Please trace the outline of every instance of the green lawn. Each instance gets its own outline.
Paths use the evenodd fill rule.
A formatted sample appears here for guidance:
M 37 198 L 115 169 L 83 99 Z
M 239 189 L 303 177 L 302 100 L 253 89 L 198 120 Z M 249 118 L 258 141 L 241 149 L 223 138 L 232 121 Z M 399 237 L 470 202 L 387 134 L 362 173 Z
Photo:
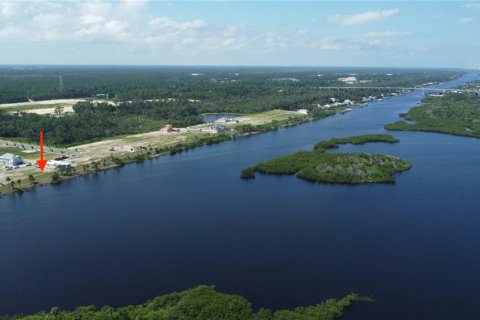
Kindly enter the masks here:
M 11 146 L 13 147 L 0 147 L 0 155 L 6 153 L 10 153 L 22 156 L 23 157 L 32 158 L 37 157 L 39 156 L 39 152 L 27 153 L 29 152 L 24 152 L 24 150 L 16 147 Z

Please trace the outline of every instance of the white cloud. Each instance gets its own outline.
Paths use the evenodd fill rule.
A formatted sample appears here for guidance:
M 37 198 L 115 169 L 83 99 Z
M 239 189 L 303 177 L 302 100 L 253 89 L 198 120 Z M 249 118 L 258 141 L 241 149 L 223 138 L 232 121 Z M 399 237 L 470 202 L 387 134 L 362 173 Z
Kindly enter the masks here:
M 88 15 L 82 15 L 80 18 L 81 22 L 88 25 L 91 24 L 96 24 L 101 23 L 105 20 L 103 16 L 91 14 L 86 14 Z
M 11 16 L 13 14 L 14 10 L 14 3 L 10 2 L 0 2 L 0 17 L 7 18 Z
M 25 36 L 23 30 L 17 27 L 13 26 L 5 26 L 7 27 L 0 28 L 0 39 L 4 38 L 5 39 L 16 39 L 19 37 Z
M 49 13 L 47 13 L 43 14 L 35 15 L 32 19 L 32 23 L 38 28 L 44 29 L 48 29 L 58 27 L 61 22 L 62 18 L 62 16 L 61 15 Z
M 474 21 L 474 19 L 470 17 L 465 17 L 457 19 L 457 23 L 462 24 L 468 24 Z
M 150 25 L 154 28 L 163 29 L 172 29 L 178 31 L 201 28 L 207 26 L 207 23 L 202 20 L 198 19 L 192 21 L 182 22 L 178 22 L 168 17 L 159 17 L 150 21 Z
M 378 32 L 369 32 L 365 34 L 366 37 L 373 38 L 384 38 L 397 37 L 406 36 L 410 34 L 409 32 L 405 32 L 389 31 L 382 31 Z
M 328 17 L 329 21 L 343 25 L 356 25 L 374 21 L 385 19 L 395 15 L 399 12 L 399 8 L 394 9 L 371 11 L 349 15 L 336 15 Z
M 0 47 L 10 46 L 13 58 L 20 47 L 35 48 L 35 51 L 50 50 L 64 61 L 102 61 L 123 63 L 124 56 L 129 61 L 138 61 L 138 55 L 150 62 L 195 61 L 217 63 L 216 58 L 232 63 L 230 57 L 239 57 L 255 64 L 260 63 L 257 57 L 268 63 L 274 63 L 276 57 L 288 57 L 293 64 L 295 59 L 302 59 L 303 56 L 332 57 L 348 54 L 354 56 L 375 55 L 388 52 L 388 56 L 395 54 L 409 54 L 413 49 L 403 40 L 401 44 L 397 39 L 410 33 L 388 30 L 363 33 L 353 33 L 342 36 L 329 36 L 306 26 L 301 29 L 294 29 L 289 32 L 284 29 L 272 27 L 259 30 L 255 26 L 238 23 L 222 23 L 197 17 L 182 19 L 155 13 L 146 1 L 82 1 L 78 0 L 62 1 L 50 1 L 34 0 L 30 1 L 0 0 Z M 372 11 L 346 16 L 329 17 L 334 22 L 346 25 L 354 25 L 387 18 L 399 13 L 398 8 L 380 11 Z M 6 54 L 2 51 L 0 57 L 5 61 Z

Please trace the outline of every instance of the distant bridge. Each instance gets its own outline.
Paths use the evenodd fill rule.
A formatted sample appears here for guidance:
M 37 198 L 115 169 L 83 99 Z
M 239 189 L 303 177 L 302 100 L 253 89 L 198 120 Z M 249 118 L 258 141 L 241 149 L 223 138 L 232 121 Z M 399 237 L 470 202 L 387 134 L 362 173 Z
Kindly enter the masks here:
M 454 92 L 471 93 L 480 94 L 480 89 L 462 89 L 456 88 L 442 89 L 438 88 L 420 87 L 385 87 L 363 86 L 327 86 L 325 87 L 315 87 L 321 90 L 332 90 L 355 89 L 363 89 L 384 90 L 388 90 L 389 92 L 396 91 L 411 91 L 420 90 L 429 92 L 448 93 Z

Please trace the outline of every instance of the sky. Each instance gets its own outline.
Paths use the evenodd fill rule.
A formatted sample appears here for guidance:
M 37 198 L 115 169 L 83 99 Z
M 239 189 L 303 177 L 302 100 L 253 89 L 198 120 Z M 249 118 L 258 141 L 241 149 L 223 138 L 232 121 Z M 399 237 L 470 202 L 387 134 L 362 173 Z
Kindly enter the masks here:
M 157 1 L 149 0 L 101 1 L 48 1 L 0 0 L 0 64 L 77 64 L 164 65 L 257 65 L 302 66 L 359 66 L 480 68 L 480 1 L 243 1 Z

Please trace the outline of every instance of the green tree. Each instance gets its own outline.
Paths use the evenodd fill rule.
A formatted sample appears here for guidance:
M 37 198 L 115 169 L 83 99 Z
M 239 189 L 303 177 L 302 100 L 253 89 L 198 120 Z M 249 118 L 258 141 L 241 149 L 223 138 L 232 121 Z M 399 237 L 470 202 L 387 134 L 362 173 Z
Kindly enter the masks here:
M 54 172 L 51 179 L 51 183 L 55 185 L 57 185 L 61 183 L 60 174 L 59 176 L 58 172 Z

